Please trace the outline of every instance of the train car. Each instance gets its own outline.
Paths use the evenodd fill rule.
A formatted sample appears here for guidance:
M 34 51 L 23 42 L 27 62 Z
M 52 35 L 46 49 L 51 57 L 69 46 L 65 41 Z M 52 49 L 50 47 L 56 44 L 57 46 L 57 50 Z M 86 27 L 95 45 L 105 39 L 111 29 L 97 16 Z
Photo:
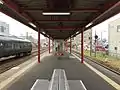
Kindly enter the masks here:
M 17 37 L 10 36 L 6 36 L 0 35 L 0 59 L 2 57 L 6 57 L 16 55 L 16 56 L 27 55 L 31 53 L 32 49 L 32 45 L 30 41 L 28 40 L 21 39 Z

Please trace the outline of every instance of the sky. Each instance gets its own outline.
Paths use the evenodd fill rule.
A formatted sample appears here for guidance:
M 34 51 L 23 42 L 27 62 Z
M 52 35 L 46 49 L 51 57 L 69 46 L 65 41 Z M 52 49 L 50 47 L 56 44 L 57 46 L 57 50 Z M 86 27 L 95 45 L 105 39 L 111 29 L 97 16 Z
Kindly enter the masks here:
M 95 30 L 96 32 L 96 33 L 100 39 L 102 34 L 102 39 L 106 38 L 108 41 L 108 24 L 113 21 L 120 18 L 120 13 L 112 17 L 101 23 L 97 25 L 92 28 L 93 32 L 94 33 L 92 33 L 94 37 L 95 35 Z
M 28 33 L 28 34 L 33 36 L 33 37 L 37 39 L 37 32 L 30 28 L 19 22 L 4 14 L 0 12 L 0 21 L 7 22 L 5 23 L 9 24 L 9 31 L 11 35 L 19 36 L 23 35 L 24 37 L 26 34 L 27 31 Z M 96 35 L 97 34 L 100 39 L 102 34 L 102 38 L 106 38 L 107 40 L 108 36 L 108 24 L 112 21 L 116 20 L 116 19 L 120 18 L 120 14 L 118 14 L 109 19 L 100 24 L 95 26 L 92 28 L 93 32 L 93 37 L 95 35 L 95 31 L 96 31 Z M 44 39 L 45 38 L 42 34 L 41 37 L 41 39 Z
M 9 24 L 9 31 L 11 35 L 19 36 L 23 35 L 24 37 L 26 34 L 27 31 L 28 33 L 28 35 L 32 35 L 36 40 L 37 38 L 37 34 L 38 36 L 37 32 L 23 24 L 8 16 L 0 12 L 0 21 L 5 22 L 8 24 Z M 45 38 L 43 37 L 45 36 L 41 35 L 41 39 Z

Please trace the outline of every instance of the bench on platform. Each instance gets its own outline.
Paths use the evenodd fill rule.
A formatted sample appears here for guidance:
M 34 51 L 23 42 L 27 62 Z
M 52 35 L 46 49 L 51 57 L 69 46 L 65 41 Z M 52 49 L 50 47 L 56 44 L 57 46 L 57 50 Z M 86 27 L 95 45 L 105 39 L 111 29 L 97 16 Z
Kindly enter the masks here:
M 54 69 L 54 71 L 50 82 L 47 80 L 37 79 L 33 86 L 32 86 L 31 90 L 86 90 L 85 86 L 84 85 L 81 80 L 67 80 L 67 78 L 64 70 L 62 69 Z

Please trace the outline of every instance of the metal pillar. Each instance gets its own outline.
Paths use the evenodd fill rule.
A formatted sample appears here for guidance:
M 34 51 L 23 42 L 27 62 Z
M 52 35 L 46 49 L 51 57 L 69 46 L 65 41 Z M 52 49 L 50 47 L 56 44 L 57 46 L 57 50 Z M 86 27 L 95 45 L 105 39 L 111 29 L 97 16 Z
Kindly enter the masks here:
M 70 54 L 71 52 L 71 46 L 72 42 L 71 41 L 71 36 L 70 39 Z
M 66 46 L 68 46 L 67 41 L 66 39 L 65 44 L 66 48 L 66 52 L 68 47 Z
M 50 36 L 49 38 L 49 54 L 50 52 Z
M 54 50 L 54 40 L 52 40 L 52 53 Z
M 83 30 L 81 33 L 81 63 L 85 62 L 84 61 L 84 49 L 83 42 L 84 44 L 83 35 Z
M 66 39 L 64 42 L 64 51 L 66 51 Z
M 38 29 L 38 63 L 40 63 L 40 29 Z

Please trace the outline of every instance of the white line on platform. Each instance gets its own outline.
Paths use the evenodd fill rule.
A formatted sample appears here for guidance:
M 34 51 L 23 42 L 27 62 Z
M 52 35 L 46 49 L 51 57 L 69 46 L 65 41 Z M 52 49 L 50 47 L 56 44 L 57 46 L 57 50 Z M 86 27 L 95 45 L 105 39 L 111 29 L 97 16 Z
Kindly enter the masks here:
M 99 71 L 90 65 L 86 62 L 84 60 L 84 64 L 97 74 L 111 85 L 117 90 L 120 90 L 120 85 L 118 84 L 114 81 Z M 72 53 L 72 55 L 76 57 L 77 59 L 81 61 L 81 59 L 79 57 Z
M 52 79 L 54 79 L 55 75 L 56 69 L 54 69 Z
M 64 70 L 63 69 L 65 81 L 65 90 L 70 90 L 69 87 L 68 81 Z
M 50 84 L 49 89 L 50 90 L 52 90 L 52 86 L 54 82 L 54 80 L 56 69 L 54 69 L 53 73 Z
M 14 67 L 10 69 L 15 70 L 16 70 L 20 68 L 21 67 Z
M 30 90 L 34 90 L 35 87 L 39 80 L 40 79 L 37 79 Z
M 85 86 L 82 81 L 81 79 L 80 82 L 82 85 L 84 89 L 85 90 L 87 90 Z
M 4 86 L 6 86 L 11 82 L 17 78 L 21 75 L 27 70 L 29 69 L 36 64 L 37 64 L 37 60 L 35 60 L 35 61 L 22 69 L 18 72 L 13 75 L 4 81 L 0 83 L 0 90 L 2 90 L 2 89 L 6 87 Z M 41 55 L 41 59 L 45 56 L 44 54 L 42 57 Z

